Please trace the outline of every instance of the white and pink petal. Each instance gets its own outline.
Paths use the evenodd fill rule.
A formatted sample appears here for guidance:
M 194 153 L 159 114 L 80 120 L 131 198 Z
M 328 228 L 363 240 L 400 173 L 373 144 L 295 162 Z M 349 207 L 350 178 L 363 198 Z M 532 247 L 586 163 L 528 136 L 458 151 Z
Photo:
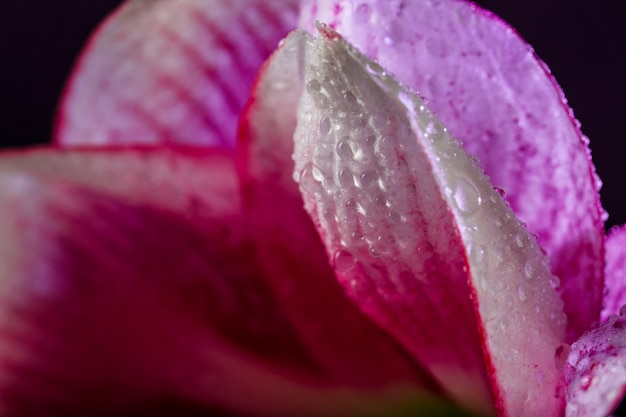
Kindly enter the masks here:
M 458 0 L 419 0 L 408 2 L 377 0 L 342 1 L 334 0 L 305 0 L 302 6 L 300 26 L 312 31 L 316 20 L 328 23 L 370 58 L 376 61 L 421 95 L 454 136 L 462 140 L 466 152 L 476 155 L 492 183 L 506 190 L 506 199 L 516 214 L 538 238 L 550 257 L 552 272 L 561 279 L 560 291 L 568 318 L 568 340 L 574 340 L 599 318 L 603 288 L 603 223 L 597 180 L 587 144 L 560 89 L 546 67 L 512 28 L 495 16 L 472 3 Z
M 573 344 L 569 355 L 566 376 L 568 384 L 567 395 L 566 417 L 606 417 L 612 414 L 623 399 L 626 393 L 626 310 L 622 310 L 620 315 L 611 315 L 607 320 L 584 335 Z
M 500 415 L 559 415 L 562 409 L 562 370 L 566 320 L 555 288 L 559 281 L 549 272 L 548 261 L 537 244 L 472 159 L 452 137 L 419 97 L 396 82 L 387 72 L 352 48 L 335 32 L 323 25 L 317 40 L 305 42 L 305 89 L 300 105 L 295 141 L 295 174 L 308 211 L 318 228 L 341 284 L 360 308 L 397 338 L 456 401 L 482 414 L 496 411 Z
M 163 1 L 128 0 L 105 21 L 90 39 L 77 64 L 66 88 L 57 117 L 55 142 L 65 145 L 176 143 L 233 147 L 238 116 L 245 102 L 254 77 L 262 63 L 276 47 L 279 40 L 295 27 L 298 9 L 297 0 L 262 1 L 175 0 Z

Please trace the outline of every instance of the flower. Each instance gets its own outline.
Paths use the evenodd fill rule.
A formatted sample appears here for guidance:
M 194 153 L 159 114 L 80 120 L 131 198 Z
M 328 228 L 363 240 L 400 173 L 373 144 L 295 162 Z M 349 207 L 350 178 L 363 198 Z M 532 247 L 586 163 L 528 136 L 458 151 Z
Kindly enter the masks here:
M 462 413 L 508 416 L 605 416 L 612 412 L 626 386 L 621 374 L 625 364 L 624 316 L 616 315 L 623 302 L 623 231 L 617 230 L 605 243 L 597 181 L 584 137 L 548 71 L 509 27 L 489 13 L 457 0 L 376 1 L 298 0 L 264 1 L 134 0 L 125 4 L 97 30 L 65 91 L 52 147 L 5 153 L 0 160 L 3 286 L 0 327 L 2 339 L 0 402 L 6 415 L 127 415 L 181 412 L 265 415 L 388 415 Z M 293 32 L 260 68 L 278 41 L 297 25 L 310 32 Z

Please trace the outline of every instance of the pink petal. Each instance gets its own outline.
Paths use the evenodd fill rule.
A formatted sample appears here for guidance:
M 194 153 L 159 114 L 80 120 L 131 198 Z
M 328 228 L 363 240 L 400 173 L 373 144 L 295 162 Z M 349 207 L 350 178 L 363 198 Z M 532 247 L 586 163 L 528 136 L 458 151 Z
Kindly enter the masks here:
M 602 320 L 606 320 L 611 314 L 618 314 L 622 306 L 626 305 L 626 228 L 622 226 L 611 229 L 606 242 L 605 288 L 604 304 L 602 314 Z
M 447 392 L 465 406 L 482 413 L 493 412 L 486 373 L 491 381 L 499 415 L 515 416 L 528 415 L 559 416 L 563 399 L 558 397 L 562 370 L 555 362 L 555 354 L 563 350 L 565 322 L 560 299 L 552 286 L 558 284 L 547 268 L 547 259 L 486 177 L 418 97 L 401 86 L 382 69 L 346 44 L 337 33 L 323 27 L 317 40 L 306 43 L 304 74 L 307 91 L 300 104 L 294 158 L 305 206 L 317 226 L 342 285 L 359 307 L 395 336 L 428 369 Z
M 296 109 L 302 88 L 297 59 L 301 53 L 302 33 L 292 35 L 264 66 L 255 85 L 249 104 L 241 120 L 239 156 L 244 202 L 250 229 L 256 239 L 264 274 L 269 281 L 278 302 L 311 354 L 327 373 L 338 380 L 361 386 L 377 386 L 400 380 L 432 389 L 433 384 L 397 343 L 373 323 L 347 298 L 343 289 L 337 282 L 320 239 L 310 218 L 303 207 L 302 197 L 293 178 L 293 134 L 296 122 Z
M 605 417 L 611 414 L 618 405 L 626 393 L 626 318 L 623 313 L 619 315 L 612 315 L 605 322 L 584 335 L 572 345 L 572 350 L 569 356 L 566 377 L 568 383 L 566 417 Z
M 329 23 L 369 57 L 374 59 L 427 99 L 429 105 L 456 137 L 461 138 L 468 153 L 477 155 L 492 183 L 505 189 L 508 201 L 516 214 L 539 239 L 551 258 L 552 271 L 562 280 L 560 290 L 568 319 L 568 337 L 573 341 L 599 317 L 603 287 L 603 231 L 597 179 L 590 157 L 586 139 L 582 135 L 560 89 L 545 66 L 516 32 L 498 18 L 468 2 L 456 0 L 419 0 L 408 2 L 391 2 L 384 0 L 345 1 L 329 0 L 310 0 L 303 2 L 301 24 L 311 31 L 316 20 Z
M 89 42 L 66 89 L 57 120 L 56 141 L 62 144 L 151 143 L 177 143 L 233 146 L 237 119 L 247 96 L 254 76 L 260 66 L 277 44 L 295 25 L 298 0 L 265 1 L 261 0 L 234 0 L 226 2 L 215 0 L 181 0 L 159 1 L 128 0 L 102 24 Z
M 218 152 L 186 154 L 175 151 L 84 151 L 62 152 L 44 150 L 6 156 L 0 160 L 0 204 L 2 208 L 0 250 L 0 301 L 0 405 L 3 415 L 37 415 L 92 416 L 178 415 L 182 412 L 237 415 L 288 416 L 387 415 L 388 407 L 396 407 L 397 416 L 426 406 L 431 416 L 455 411 L 410 386 L 388 384 L 384 390 L 358 391 L 332 380 L 314 364 L 260 278 L 248 244 L 239 234 L 243 225 L 238 213 L 237 180 L 231 158 Z

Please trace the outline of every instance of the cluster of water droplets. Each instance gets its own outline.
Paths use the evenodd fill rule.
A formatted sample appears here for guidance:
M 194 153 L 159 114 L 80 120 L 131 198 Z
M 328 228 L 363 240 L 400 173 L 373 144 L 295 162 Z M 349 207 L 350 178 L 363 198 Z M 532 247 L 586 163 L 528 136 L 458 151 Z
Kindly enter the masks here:
M 536 392 L 517 385 L 502 387 L 505 397 L 520 404 L 530 404 L 557 384 L 559 372 L 554 356 L 564 340 L 565 317 L 562 303 L 555 290 L 560 283 L 550 272 L 549 263 L 533 236 L 528 233 L 503 199 L 504 190 L 493 188 L 473 157 L 466 154 L 460 141 L 455 140 L 417 95 L 405 89 L 375 63 L 362 61 L 362 71 L 349 62 L 353 55 L 325 52 L 320 60 L 309 64 L 306 96 L 301 104 L 309 120 L 296 133 L 295 159 L 299 170 L 295 176 L 304 194 L 307 208 L 320 224 L 337 270 L 350 278 L 354 269 L 365 270 L 371 280 L 352 280 L 353 292 L 377 292 L 382 296 L 419 288 L 419 282 L 440 278 L 446 266 L 449 279 L 463 267 L 462 275 L 469 272 L 475 288 L 477 308 L 487 333 L 486 343 L 500 374 L 519 380 L 521 375 L 536 382 Z M 438 239 L 448 235 L 451 249 L 460 238 L 465 244 L 469 265 L 446 265 L 437 259 L 447 244 Z M 445 213 L 452 210 L 456 227 L 449 228 L 444 219 L 420 219 L 424 213 Z M 527 345 L 529 337 L 537 340 L 530 349 L 511 349 Z M 298 167 L 299 160 L 308 162 Z M 382 256 L 386 262 L 376 262 Z

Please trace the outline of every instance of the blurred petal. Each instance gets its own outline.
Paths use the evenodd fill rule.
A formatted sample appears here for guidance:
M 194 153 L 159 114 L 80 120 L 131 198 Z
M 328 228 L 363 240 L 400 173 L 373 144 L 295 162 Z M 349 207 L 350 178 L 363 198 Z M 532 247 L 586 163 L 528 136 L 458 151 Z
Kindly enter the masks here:
M 572 350 L 569 356 L 566 375 L 568 383 L 566 417 L 605 417 L 611 414 L 622 400 L 626 392 L 626 317 L 622 315 L 612 315 L 608 320 L 584 335 L 572 345 Z
M 315 43 L 307 44 L 305 82 L 307 90 L 300 103 L 294 157 L 305 206 L 317 226 L 344 288 L 361 308 L 399 340 L 459 403 L 486 414 L 494 404 L 489 395 L 488 372 L 494 391 L 496 408 L 503 415 L 529 415 L 558 416 L 562 410 L 562 399 L 557 396 L 562 370 L 555 363 L 555 352 L 563 350 L 565 318 L 546 260 L 537 244 L 466 153 L 416 95 L 403 88 L 382 69 L 346 44 L 337 33 L 323 27 Z M 488 364 L 485 371 L 481 346 Z
M 328 374 L 341 381 L 360 386 L 382 386 L 400 380 L 434 389 L 432 383 L 402 348 L 367 317 L 347 298 L 343 289 L 338 283 L 320 239 L 310 218 L 303 207 L 302 197 L 293 178 L 293 134 L 295 129 L 297 104 L 302 90 L 302 82 L 299 65 L 302 52 L 303 33 L 293 33 L 263 68 L 256 83 L 248 106 L 242 117 L 238 152 L 242 183 L 244 205 L 250 229 L 256 240 L 263 269 L 278 302 L 312 355 Z M 379 361 L 371 358 L 385 358 Z
M 414 415 L 417 410 L 431 416 L 463 414 L 403 380 L 358 390 L 334 378 L 316 364 L 293 331 L 263 280 L 246 237 L 239 209 L 237 176 L 230 155 L 211 151 L 165 149 L 69 151 L 43 150 L 7 154 L 0 159 L 0 201 L 4 213 L 0 220 L 0 283 L 0 413 L 4 416 L 56 415 L 71 416 L 201 415 L 292 416 L 359 416 Z
M 602 319 L 605 320 L 612 314 L 618 314 L 622 306 L 626 305 L 626 226 L 612 228 L 605 243 L 606 250 L 605 283 L 606 287 L 602 315 Z
M 311 31 L 316 20 L 329 23 L 351 42 L 428 100 L 428 104 L 455 136 L 461 139 L 467 152 L 478 156 L 481 164 L 492 183 L 505 189 L 508 201 L 516 214 L 538 238 L 550 257 L 552 270 L 561 280 L 560 291 L 568 318 L 568 339 L 575 340 L 599 318 L 603 288 L 603 231 L 597 181 L 587 144 L 557 84 L 546 67 L 512 28 L 490 13 L 480 9 L 473 3 L 455 0 L 419 0 L 408 2 L 392 2 L 384 0 L 345 1 L 331 0 L 305 0 L 302 7 L 301 25 Z
M 276 47 L 279 40 L 295 27 L 298 0 L 234 0 L 226 2 L 215 0 L 128 0 L 102 24 L 89 42 L 66 89 L 57 120 L 56 141 L 61 144 L 174 143 L 233 146 L 237 119 L 247 96 L 254 76 L 262 63 Z

